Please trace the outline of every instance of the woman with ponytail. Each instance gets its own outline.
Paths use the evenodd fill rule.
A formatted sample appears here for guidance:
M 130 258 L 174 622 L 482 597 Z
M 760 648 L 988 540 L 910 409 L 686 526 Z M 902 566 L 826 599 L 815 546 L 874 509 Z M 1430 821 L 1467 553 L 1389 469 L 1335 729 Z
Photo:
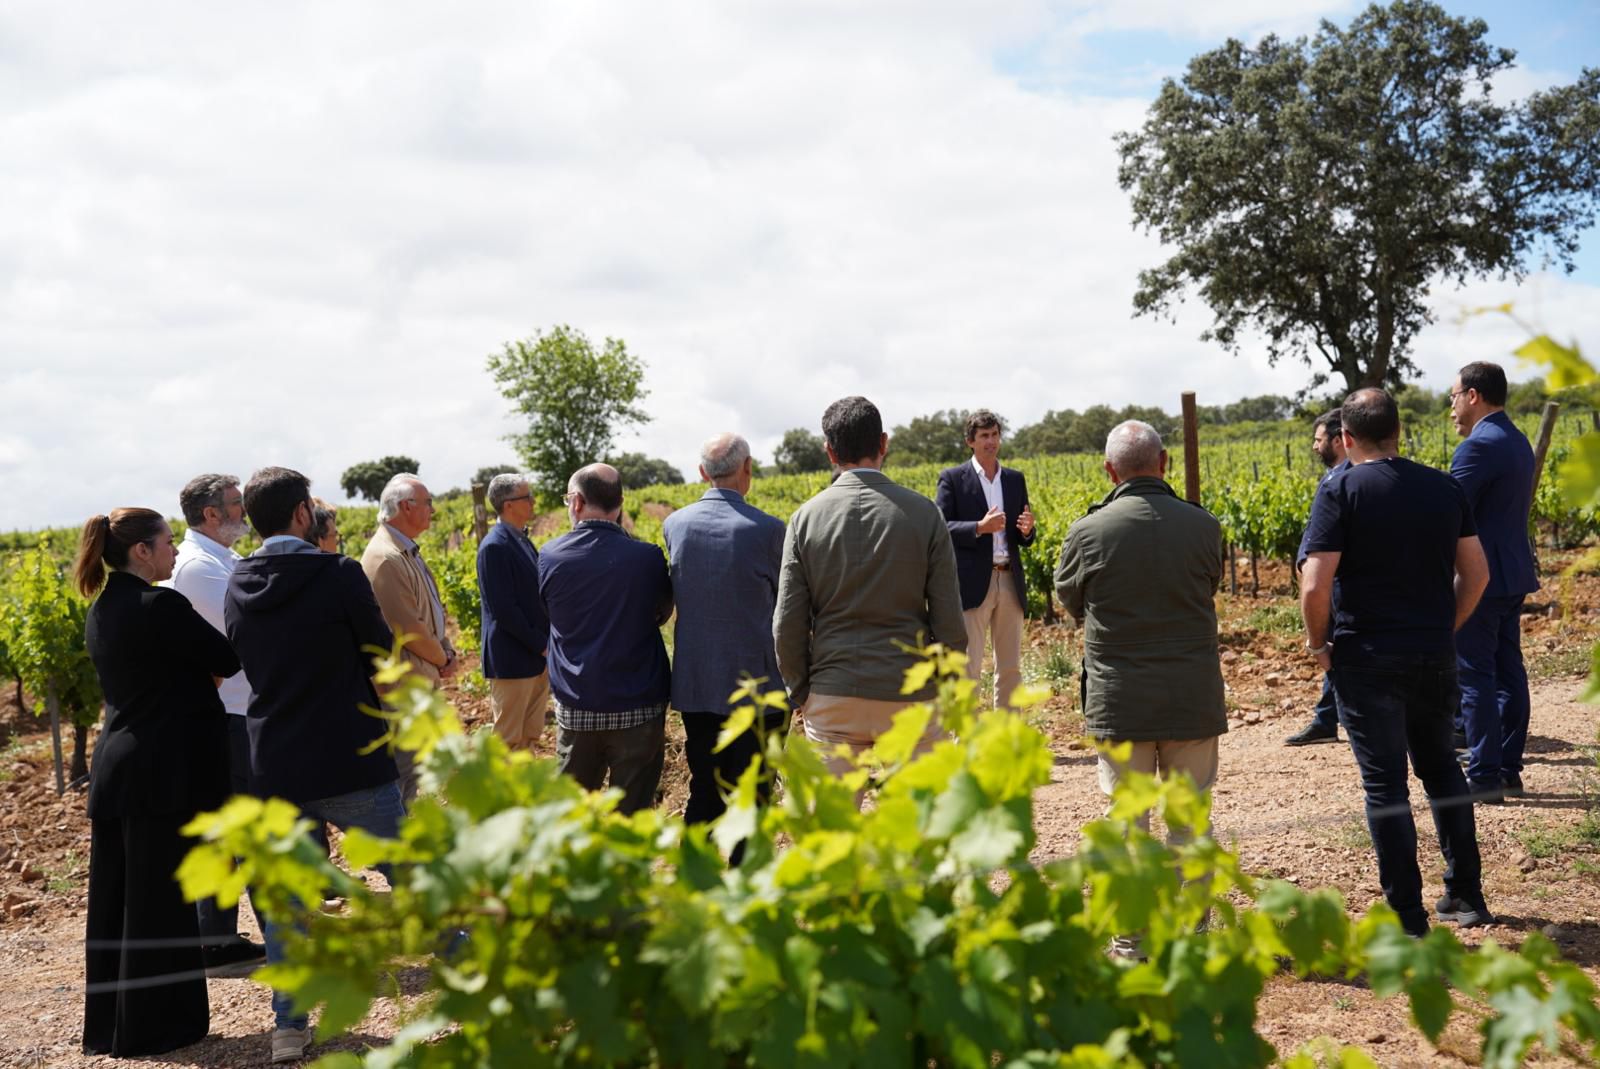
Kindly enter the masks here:
M 209 1008 L 196 907 L 184 899 L 174 874 L 190 845 L 179 831 L 197 812 L 217 807 L 228 795 L 227 735 L 216 680 L 239 671 L 239 662 L 225 637 L 203 619 L 179 592 L 153 585 L 171 576 L 176 554 L 169 525 L 152 509 L 124 508 L 91 518 L 84 527 L 74 571 L 77 586 L 88 597 L 100 592 L 87 614 L 87 647 L 105 693 L 106 716 L 94 755 L 88 798 L 91 839 L 86 931 L 86 998 L 83 1043 L 85 1053 L 127 1056 L 159 1053 L 197 1042 L 209 1031 Z

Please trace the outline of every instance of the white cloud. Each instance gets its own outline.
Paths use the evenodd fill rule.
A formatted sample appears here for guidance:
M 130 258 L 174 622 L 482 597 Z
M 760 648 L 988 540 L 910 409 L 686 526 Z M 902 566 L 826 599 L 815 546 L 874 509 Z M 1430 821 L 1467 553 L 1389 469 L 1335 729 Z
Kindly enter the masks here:
M 1302 32 L 1348 4 L 1251 0 L 1208 7 L 1177 3 L 743 4 L 708 2 L 665 5 L 279 5 L 257 9 L 166 5 L 14 8 L 0 27 L 0 135 L 7 147 L 0 187 L 0 529 L 69 523 L 119 503 L 175 509 L 177 489 L 197 471 L 296 465 L 329 497 L 346 465 L 393 452 L 414 455 L 435 490 L 461 484 L 480 465 L 511 460 L 509 415 L 483 364 L 505 341 L 560 322 L 622 339 L 649 364 L 651 424 L 624 441 L 692 471 L 700 438 L 722 426 L 743 430 L 761 453 L 846 391 L 874 396 L 892 424 L 938 407 L 986 404 L 1023 423 L 1052 408 L 1137 402 L 1175 408 L 1180 389 L 1197 389 L 1203 403 L 1299 387 L 1305 372 L 1198 344 L 1204 311 L 1191 306 L 1176 325 L 1129 317 L 1136 272 L 1161 257 L 1153 241 L 1131 231 L 1109 135 L 1139 122 L 1146 100 L 1027 90 L 996 66 L 997 51 L 1048 38 L 1062 64 L 1085 29 L 1173 29 L 1206 35 Z M 1487 285 L 1473 302 L 1539 301 L 1557 332 L 1592 336 L 1600 318 L 1593 288 L 1549 280 L 1523 292 Z M 1431 377 L 1506 349 L 1505 334 L 1477 325 L 1427 331 L 1417 357 Z

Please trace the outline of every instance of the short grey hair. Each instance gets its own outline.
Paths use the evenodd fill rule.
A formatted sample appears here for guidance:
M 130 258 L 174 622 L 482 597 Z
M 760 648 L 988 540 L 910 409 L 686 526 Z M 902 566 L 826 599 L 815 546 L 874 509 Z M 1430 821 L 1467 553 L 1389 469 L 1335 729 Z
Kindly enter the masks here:
M 1150 424 L 1136 420 L 1127 420 L 1113 428 L 1106 439 L 1105 459 L 1122 478 L 1158 473 L 1163 445 L 1160 435 Z
M 204 508 L 212 507 L 222 511 L 226 488 L 239 486 L 239 479 L 234 475 L 210 473 L 193 477 L 180 492 L 180 507 L 186 523 L 191 526 L 202 526 L 205 522 Z
M 387 521 L 393 519 L 400 512 L 400 504 L 404 501 L 412 499 L 415 485 L 421 482 L 420 477 L 414 473 L 398 473 L 391 478 L 384 488 L 380 496 L 379 508 L 380 520 Z
M 741 436 L 727 431 L 708 440 L 701 447 L 700 462 L 706 476 L 712 479 L 724 478 L 733 475 L 740 470 L 751 454 L 748 442 Z
M 486 496 L 489 504 L 497 516 L 501 511 L 503 506 L 509 499 L 521 496 L 521 492 L 525 492 L 529 484 L 526 476 L 515 473 L 504 473 L 493 476 L 487 487 Z

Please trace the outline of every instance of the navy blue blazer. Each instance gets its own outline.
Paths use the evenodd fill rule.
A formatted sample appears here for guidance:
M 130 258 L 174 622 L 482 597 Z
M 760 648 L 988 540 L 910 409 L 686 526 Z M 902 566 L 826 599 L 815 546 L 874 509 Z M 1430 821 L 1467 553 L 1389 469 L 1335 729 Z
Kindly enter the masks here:
M 520 679 L 536 677 L 546 670 L 545 650 L 548 644 L 549 624 L 538 594 L 538 552 L 524 533 L 508 524 L 497 523 L 486 534 L 477 552 L 477 576 L 481 608 L 481 666 L 486 679 Z
M 1540 589 L 1528 531 L 1528 523 L 1534 489 L 1534 454 L 1529 442 L 1502 410 L 1482 418 L 1455 450 L 1450 471 L 1467 496 L 1491 572 L 1485 598 L 1524 595 Z
M 672 591 L 665 559 L 658 546 L 635 539 L 615 523 L 591 520 L 580 523 L 574 531 L 546 543 L 539 557 L 539 593 L 550 627 L 548 662 L 552 695 L 566 708 L 602 713 L 621 712 L 666 704 L 670 696 L 670 665 L 659 628 L 672 611 Z
M 988 510 L 979 475 L 970 461 L 945 469 L 940 473 L 934 502 L 945 517 L 955 554 L 963 610 L 975 608 L 987 597 L 993 572 L 993 534 L 977 535 L 976 527 Z M 1034 533 L 1024 537 L 1017 528 L 1017 516 L 1028 506 L 1028 494 L 1023 473 L 1001 466 L 1000 477 L 1006 520 L 1006 538 L 1010 550 L 1010 571 L 1019 603 L 1025 607 L 1027 589 L 1018 549 L 1033 543 Z
M 766 678 L 768 689 L 783 689 L 771 633 L 786 529 L 783 522 L 748 504 L 738 491 L 712 487 L 698 501 L 669 515 L 663 523 L 676 611 L 671 704 L 682 712 L 727 713 L 729 698 L 744 675 Z

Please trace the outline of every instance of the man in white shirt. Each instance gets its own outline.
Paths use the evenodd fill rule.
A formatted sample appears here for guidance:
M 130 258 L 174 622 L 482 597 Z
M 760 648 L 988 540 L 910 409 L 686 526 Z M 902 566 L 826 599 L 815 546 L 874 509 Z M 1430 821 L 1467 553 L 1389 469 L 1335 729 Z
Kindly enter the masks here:
M 241 557 L 230 548 L 247 531 L 238 479 L 232 475 L 208 473 L 192 478 L 180 493 L 180 507 L 188 528 L 178 549 L 172 578 L 164 583 L 185 596 L 200 615 L 220 633 L 226 634 L 223 606 L 229 579 Z M 238 907 L 223 909 L 209 898 L 198 903 L 201 935 L 209 940 L 204 948 L 208 970 L 224 974 L 264 960 L 264 949 L 238 933 Z M 245 716 L 251 691 L 243 670 L 220 681 L 218 691 L 227 715 L 230 784 L 235 794 L 249 792 L 250 758 Z
M 973 454 L 971 461 L 946 469 L 940 473 L 935 500 L 946 521 L 955 553 L 963 610 L 968 636 L 968 672 L 973 679 L 980 678 L 986 635 L 992 640 L 995 665 L 995 706 L 1006 705 L 1021 682 L 1020 651 L 1027 592 L 1019 549 L 1033 543 L 1035 529 L 1024 477 L 1020 471 L 1001 467 L 998 460 L 1002 431 L 1000 418 L 984 408 L 967 417 L 963 435 Z

